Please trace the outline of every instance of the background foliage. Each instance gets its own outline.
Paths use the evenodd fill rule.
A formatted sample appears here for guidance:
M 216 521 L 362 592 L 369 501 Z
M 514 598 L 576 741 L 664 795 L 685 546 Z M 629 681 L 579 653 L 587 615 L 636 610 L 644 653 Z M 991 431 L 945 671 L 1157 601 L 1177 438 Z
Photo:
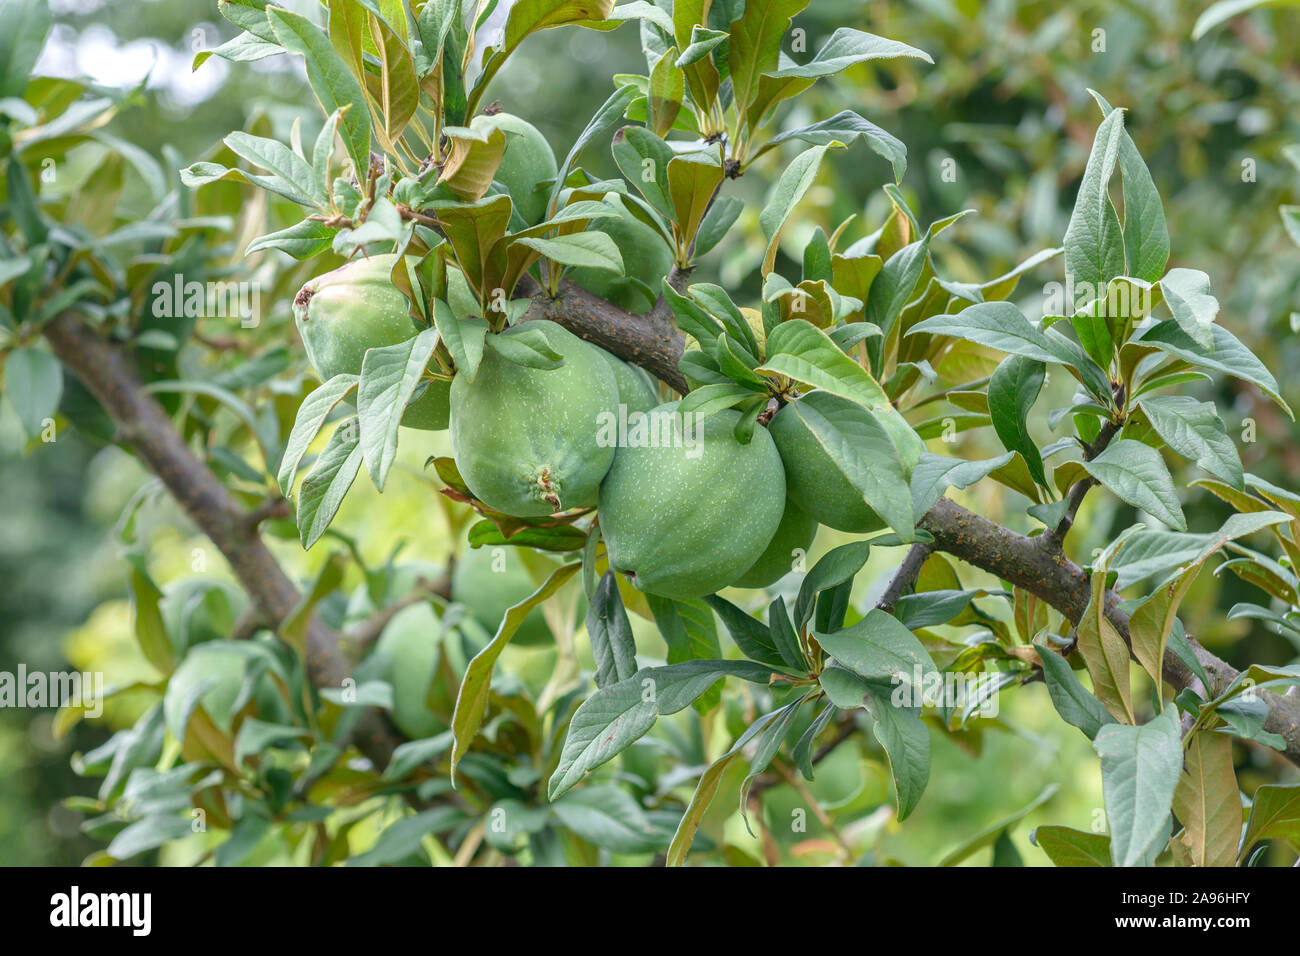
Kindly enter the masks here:
M 1300 140 L 1299 13 L 1263 9 L 1191 39 L 1199 4 L 1155 3 L 818 3 L 794 22 L 816 39 L 846 25 L 898 39 L 931 53 L 936 65 L 860 65 L 801 96 L 786 128 L 852 107 L 906 142 L 911 162 L 902 191 L 925 222 L 971 208 L 979 212 L 952 227 L 936 254 L 950 273 L 968 281 L 999 275 L 1063 236 L 1099 117 L 1088 87 L 1130 110 L 1128 126 L 1161 191 L 1173 241 L 1171 264 L 1209 271 L 1232 329 L 1277 372 L 1297 363 L 1292 313 L 1300 312 L 1300 272 L 1277 207 L 1297 201 L 1300 172 L 1282 153 Z M 0 402 L 0 485 L 6 492 L 0 541 L 1 669 L 71 666 L 108 671 L 115 682 L 149 674 L 132 635 L 131 595 L 122 589 L 135 557 L 170 597 L 206 558 L 205 580 L 221 581 L 221 562 L 130 458 L 67 428 L 50 444 L 25 439 L 14 408 Z M 780 836 L 778 855 L 788 862 L 823 862 L 846 841 L 870 860 L 933 863 L 973 840 L 974 858 L 1047 862 L 1027 836 L 1035 824 L 1064 822 L 1086 831 L 1102 801 L 1100 780 L 1089 742 L 1060 722 L 1041 687 L 1005 696 L 1002 715 L 970 740 L 936 735 L 928 794 L 903 828 L 894 821 L 888 765 L 874 746 L 840 748 L 811 785 L 827 816 L 810 820 L 807 834 Z M 76 76 L 97 66 L 95 52 L 151 41 L 163 52 L 150 78 L 115 110 L 102 130 L 155 156 L 166 176 L 199 160 L 235 163 L 216 131 L 239 129 L 287 142 L 299 120 L 303 143 L 311 144 L 321 121 L 295 57 L 231 65 L 213 57 L 188 76 L 190 56 L 236 34 L 208 3 L 84 3 L 53 4 L 57 25 L 36 71 Z M 12 849 L 5 862 L 78 862 L 121 830 L 120 819 L 81 831 L 100 807 L 59 801 L 99 785 L 70 775 L 69 757 L 87 754 L 142 713 L 144 694 L 117 698 L 102 724 L 77 724 L 58 737 L 51 716 L 0 710 L 0 843 Z M 553 143 L 567 146 L 610 91 L 598 79 L 640 68 L 635 26 L 603 34 L 565 27 L 531 37 L 496 79 L 492 94 L 539 126 Z M 446 449 L 439 438 L 409 433 L 381 506 L 365 480 L 359 482 L 334 523 L 373 570 L 401 545 L 401 561 L 445 562 L 465 519 L 436 496 L 422 464 Z M 271 357 L 263 400 L 297 399 L 312 387 L 277 349 L 294 345 L 288 302 L 302 281 L 333 263 L 263 256 L 246 263 L 263 283 L 265 320 L 251 336 L 213 322 L 200 332 L 217 343 L 194 372 L 220 376 L 251 356 Z M 781 268 L 789 274 L 817 222 L 829 229 L 852 213 L 875 225 L 887 215 L 887 162 L 857 146 L 853 162 L 828 163 L 782 243 Z M 1232 575 L 1202 576 L 1184 606 L 1203 644 L 1237 660 L 1289 661 L 1297 648 L 1259 620 L 1226 618 L 1227 609 L 1255 593 Z M 252 237 L 297 221 L 289 205 L 232 182 L 189 193 L 190 215 L 224 217 L 194 274 L 222 277 Z M 153 204 L 139 169 L 104 170 L 102 143 L 70 147 L 42 196 L 70 197 L 69 214 L 97 226 L 87 200 L 120 179 L 126 219 L 146 220 Z M 1259 441 L 1240 446 L 1246 470 L 1282 484 L 1300 471 L 1290 421 L 1239 394 L 1232 379 L 1217 379 L 1198 394 L 1230 415 L 1258 417 Z M 628 753 L 632 790 L 670 834 L 680 810 L 654 815 L 665 794 L 653 786 L 655 765 L 707 763 L 700 722 L 688 709 Z M 748 202 L 739 241 L 704 258 L 696 280 L 720 280 L 738 301 L 758 299 L 764 242 L 757 219 L 765 184 L 756 176 L 737 185 Z M 729 801 L 703 828 L 727 863 L 748 863 L 763 854 Z M 1111 496 L 1093 495 L 1078 523 L 1087 547 L 1104 544 L 1134 520 L 1134 511 Z M 400 812 L 392 800 L 357 801 L 350 850 L 373 853 L 374 835 Z M 1256 749 L 1238 749 L 1239 780 L 1248 794 L 1262 783 L 1294 781 L 1294 771 Z M 304 580 L 320 572 L 329 552 L 299 550 L 296 530 L 287 526 L 276 554 Z M 186 863 L 211 852 L 215 841 L 200 835 L 144 851 L 147 859 Z M 975 511 L 1022 525 L 1018 501 L 991 484 L 974 494 Z M 246 862 L 294 860 L 294 847 L 250 831 Z M 806 798 L 779 780 L 764 793 L 770 819 L 783 819 Z M 868 606 L 888 580 L 889 563 L 874 558 L 859 581 L 855 602 Z M 1193 531 L 1218 528 L 1231 512 L 1201 496 L 1187 516 Z M 546 680 L 545 652 L 511 649 L 510 668 Z M 961 450 L 967 458 L 988 458 L 1002 450 L 992 436 L 971 436 Z M 123 63 L 96 82 L 127 89 L 144 78 Z M 237 599 L 212 598 L 216 628 L 238 619 Z M 591 149 L 582 164 L 597 176 L 617 172 L 606 151 Z M 555 851 L 597 860 L 595 847 L 575 841 Z M 1283 398 L 1300 408 L 1300 387 L 1281 374 Z M 727 730 L 754 713 L 752 700 L 728 715 Z M 366 583 L 353 565 L 344 582 L 355 593 Z M 194 414 L 215 415 L 217 405 L 199 396 Z M 350 611 L 338 602 L 323 612 L 342 621 Z M 841 542 L 824 534 L 815 556 Z M 1094 52 L 1095 30 L 1104 30 L 1105 52 Z

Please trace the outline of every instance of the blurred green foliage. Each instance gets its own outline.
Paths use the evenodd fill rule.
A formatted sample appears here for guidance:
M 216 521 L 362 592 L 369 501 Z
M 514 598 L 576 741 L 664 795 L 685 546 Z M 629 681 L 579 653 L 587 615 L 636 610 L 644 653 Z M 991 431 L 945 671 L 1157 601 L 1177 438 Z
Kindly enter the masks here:
M 1057 3 L 819 0 L 795 21 L 813 49 L 838 26 L 851 26 L 903 40 L 932 54 L 936 65 L 862 65 L 797 100 L 786 126 L 800 125 L 851 106 L 906 142 L 911 162 L 903 189 L 924 222 L 970 207 L 980 214 L 954 227 L 941 254 L 951 275 L 965 280 L 1001 274 L 1039 247 L 1059 244 L 1099 116 L 1088 87 L 1130 112 L 1127 124 L 1163 195 L 1173 241 L 1171 264 L 1206 269 L 1235 331 L 1277 371 L 1300 365 L 1291 314 L 1300 311 L 1300 269 L 1276 210 L 1300 195 L 1300 172 L 1285 162 L 1280 150 L 1300 139 L 1300 13 L 1264 10 L 1238 18 L 1193 43 L 1190 29 L 1200 6 L 1170 0 Z M 55 668 L 62 653 L 78 668 L 110 659 L 125 622 L 123 558 L 105 541 L 144 475 L 124 455 L 71 437 L 26 449 L 8 411 L 0 412 L 0 484 L 5 496 L 0 536 L 0 667 Z M 813 791 L 861 828 L 876 832 L 874 859 L 926 864 L 1038 795 L 1050 780 L 1065 783 L 1048 813 L 1033 812 L 1014 830 L 1013 843 L 1027 864 L 1046 862 L 1026 838 L 1033 824 L 1050 820 L 1088 830 L 1101 792 L 1087 740 L 1059 722 L 1040 686 L 1014 697 L 996 726 L 986 730 L 979 762 L 954 744 L 936 742 L 932 787 L 902 839 L 890 815 L 869 813 L 889 801 L 888 771 L 847 751 L 826 764 Z M 159 157 L 168 143 L 179 166 L 208 157 L 224 130 L 253 128 L 284 141 L 297 120 L 308 143 L 320 121 L 297 64 L 281 58 L 235 67 L 213 58 L 187 78 L 189 55 L 235 34 L 206 0 L 139 2 L 56 2 L 57 24 L 45 62 L 53 68 L 91 67 L 95 41 L 121 49 L 142 40 L 163 48 L 146 91 L 112 121 L 111 132 Z M 83 786 L 68 770 L 69 755 L 101 743 L 105 732 L 83 725 L 56 742 L 45 715 L 0 713 L 0 839 L 5 863 L 77 863 L 93 848 L 57 800 Z M 635 26 L 604 34 L 560 28 L 529 40 L 493 87 L 507 109 L 529 118 L 555 143 L 570 144 L 609 90 L 590 80 L 640 67 Z M 360 543 L 373 563 L 404 541 L 403 560 L 446 560 L 448 523 L 430 501 L 421 463 L 446 450 L 430 439 L 403 443 L 404 472 L 379 509 L 367 493 L 353 494 L 338 521 L 341 530 L 366 532 Z M 866 232 L 884 220 L 886 163 L 859 147 L 852 160 L 833 164 L 805 203 L 811 215 L 785 235 L 784 252 L 797 255 L 818 223 L 828 230 L 852 214 Z M 1221 623 L 1201 641 L 1250 659 L 1285 660 L 1295 650 L 1258 624 L 1221 621 L 1246 586 L 1227 576 L 1202 583 L 1188 603 L 1194 615 Z M 1224 409 L 1238 405 L 1258 418 L 1258 442 L 1242 451 L 1247 470 L 1275 480 L 1300 473 L 1300 453 L 1270 406 L 1249 403 L 1224 381 L 1213 396 Z M 149 501 L 141 529 L 158 583 L 171 582 L 201 542 L 167 504 Z M 742 180 L 748 243 L 705 259 L 703 270 L 756 297 L 763 244 L 756 224 L 762 191 Z M 688 710 L 626 761 L 703 757 L 696 715 Z M 1090 501 L 1083 523 L 1090 544 L 1131 523 L 1132 512 L 1111 500 Z M 829 833 L 816 818 L 788 851 L 794 860 L 823 860 Z M 264 305 L 266 341 L 284 336 L 289 316 L 287 293 Z M 1275 778 L 1277 770 L 1252 750 L 1241 776 L 1243 788 Z M 798 796 L 784 785 L 771 791 L 769 814 L 789 813 Z M 614 172 L 608 153 L 591 149 L 583 163 L 596 174 Z M 306 576 L 324 559 L 285 551 L 285 560 Z M 290 291 L 306 276 L 302 268 L 281 274 L 275 288 Z M 1219 524 L 1226 513 L 1191 516 L 1194 530 Z M 1300 384 L 1281 376 L 1286 398 L 1300 405 Z M 511 650 L 526 675 L 532 652 Z M 288 861 L 290 852 L 266 850 L 261 859 Z M 724 824 L 732 836 L 743 826 L 735 816 Z M 182 845 L 167 862 L 181 862 L 190 851 Z M 824 533 L 816 554 L 838 542 Z M 1050 264 L 1038 281 L 1058 278 Z M 409 514 L 429 515 L 413 528 Z M 785 156 L 764 160 L 777 170 Z

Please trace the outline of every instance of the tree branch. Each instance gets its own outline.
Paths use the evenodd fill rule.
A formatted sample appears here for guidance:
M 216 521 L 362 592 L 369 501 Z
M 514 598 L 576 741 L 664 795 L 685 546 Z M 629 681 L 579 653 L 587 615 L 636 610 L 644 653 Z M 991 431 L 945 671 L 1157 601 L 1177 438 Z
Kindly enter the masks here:
M 516 295 L 531 297 L 533 301 L 522 321 L 548 318 L 582 338 L 645 369 L 680 393 L 688 391 L 689 385 L 677 366 L 684 349 L 684 338 L 664 310 L 657 307 L 642 316 L 622 309 L 566 280 L 561 283 L 559 297 L 552 298 L 532 277 L 525 276 L 516 288 Z
M 1039 597 L 1075 623 L 1082 617 L 1091 597 L 1090 577 L 1063 553 L 1042 548 L 1035 539 L 1013 532 L 943 497 L 919 523 L 934 536 L 936 548 L 987 571 Z M 1260 695 L 1270 710 L 1264 728 L 1285 738 L 1285 757 L 1300 766 L 1300 700 L 1264 691 Z M 1190 646 L 1212 682 L 1207 692 L 1213 697 L 1222 691 L 1240 672 L 1204 648 L 1189 636 Z M 1164 655 L 1163 675 L 1177 690 L 1192 686 L 1196 674 L 1171 650 Z M 1121 597 L 1111 589 L 1105 593 L 1106 615 L 1130 648 L 1129 616 L 1118 608 Z
M 896 603 L 914 584 L 925 562 L 933 551 L 933 546 L 928 542 L 918 542 L 910 547 L 903 561 L 898 568 L 894 577 L 876 605 L 877 609 L 892 612 Z
M 246 511 L 186 444 L 162 406 L 144 389 L 122 351 L 74 315 L 65 313 L 43 329 L 54 353 L 98 399 L 117 426 L 119 436 L 161 480 L 186 514 L 223 554 L 262 619 L 279 624 L 299 604 L 300 593 L 261 540 L 256 523 L 257 514 Z M 305 636 L 305 664 L 310 681 L 318 688 L 339 686 L 352 670 L 342 650 L 339 635 L 313 615 L 307 625 Z M 365 711 L 353 731 L 354 743 L 379 767 L 385 766 L 400 738 L 378 711 Z

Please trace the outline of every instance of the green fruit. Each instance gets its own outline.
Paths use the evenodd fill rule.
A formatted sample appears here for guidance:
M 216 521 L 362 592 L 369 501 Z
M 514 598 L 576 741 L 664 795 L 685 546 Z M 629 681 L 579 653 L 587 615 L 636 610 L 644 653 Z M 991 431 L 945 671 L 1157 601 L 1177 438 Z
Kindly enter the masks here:
M 870 413 L 855 403 L 823 391 L 812 391 L 784 407 L 771 421 L 769 429 L 783 460 L 791 499 L 817 522 L 837 530 L 854 533 L 869 533 L 883 528 L 886 524 L 866 502 L 863 495 L 848 481 L 800 414 L 800 406 L 822 416 L 850 420 L 856 417 L 869 417 Z
M 441 625 L 428 602 L 422 601 L 404 608 L 391 618 L 376 644 L 373 654 L 382 660 L 378 675 L 393 687 L 393 707 L 391 713 L 392 721 L 406 736 L 415 739 L 431 736 L 445 729 L 445 725 L 429 709 L 427 699 L 437 666 L 440 650 Z
M 594 220 L 591 228 L 608 233 L 620 252 L 624 265 L 624 273 L 588 268 L 575 268 L 567 274 L 575 283 L 625 310 L 640 314 L 647 312 L 653 305 L 665 277 L 671 271 L 674 261 L 673 253 L 660 233 L 624 208 L 619 217 Z M 645 284 L 655 294 L 649 296 L 633 279 Z
M 418 331 L 410 317 L 407 300 L 390 278 L 397 256 L 387 254 L 354 260 L 307 282 L 295 297 L 293 308 L 294 318 L 310 362 L 323 382 L 339 374 L 360 375 L 366 350 L 394 345 L 412 338 Z M 434 430 L 447 428 L 446 394 L 450 384 L 434 382 L 407 410 L 402 423 L 410 427 Z
M 711 593 L 735 581 L 759 559 L 771 541 L 781 521 L 785 503 L 785 481 L 780 457 L 766 429 L 758 427 L 748 445 L 739 443 L 732 432 L 741 414 L 730 410 L 714 414 L 684 434 L 679 423 L 670 442 L 662 440 L 666 428 L 655 427 L 661 440 L 618 449 L 613 466 L 600 489 L 600 525 L 613 568 L 627 575 L 642 591 L 685 600 Z M 654 409 L 652 421 L 676 420 L 676 402 Z
M 551 349 L 563 356 L 563 364 L 553 369 L 528 368 L 503 358 L 495 348 L 487 347 L 472 383 L 464 374 L 456 375 L 451 386 L 450 417 L 453 455 L 461 475 L 474 496 L 492 508 L 518 517 L 542 516 L 595 503 L 597 491 L 614 458 L 614 447 L 599 440 L 601 424 L 619 402 L 614 373 L 597 349 L 551 321 L 536 320 L 500 333 L 503 338 L 518 335 L 526 328 L 543 334 Z
M 489 634 L 495 634 L 508 609 L 533 594 L 537 588 L 531 576 L 523 565 L 516 548 L 468 548 L 456 562 L 452 576 L 452 598 L 467 608 Z M 525 618 L 510 643 L 521 646 L 537 646 L 553 643 L 553 635 L 538 607 Z
M 617 386 L 619 404 L 626 407 L 626 413 L 639 412 L 648 412 L 660 404 L 657 388 L 652 377 L 645 370 L 624 361 L 600 348 L 600 353 L 605 357 L 614 374 Z
M 765 551 L 743 575 L 732 582 L 732 586 L 747 588 L 765 588 L 793 570 L 795 552 L 807 552 L 816 534 L 817 522 L 787 498 L 783 516 L 775 534 Z
M 555 157 L 547 140 L 535 126 L 519 117 L 505 112 L 499 112 L 491 115 L 481 114 L 471 119 L 470 128 L 486 133 L 499 128 L 506 132 L 506 144 L 501 163 L 494 177 L 508 189 L 515 208 L 527 223 L 534 224 L 542 220 L 546 212 L 550 188 L 538 186 L 557 177 L 558 169 Z

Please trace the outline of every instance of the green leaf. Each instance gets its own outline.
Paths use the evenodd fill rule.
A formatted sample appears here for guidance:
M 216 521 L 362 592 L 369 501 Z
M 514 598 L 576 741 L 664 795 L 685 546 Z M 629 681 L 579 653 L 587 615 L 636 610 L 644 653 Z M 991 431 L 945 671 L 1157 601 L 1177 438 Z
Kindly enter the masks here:
M 835 30 L 827 42 L 807 64 L 786 66 L 771 74 L 778 77 L 792 77 L 813 79 L 838 73 L 856 63 L 871 60 L 905 57 L 914 58 L 933 64 L 933 59 L 923 51 L 903 43 L 874 35 L 855 29 L 842 27 Z
M 1239 490 L 1245 489 L 1242 465 L 1237 450 L 1213 404 L 1199 402 L 1188 396 L 1159 396 L 1145 395 L 1137 401 L 1158 435 L 1175 451 L 1194 462 L 1197 466 Z
M 630 86 L 619 86 L 602 105 L 581 133 L 560 167 L 548 203 L 548 210 L 553 210 L 575 160 L 586 146 L 610 127 L 621 120 L 628 105 L 638 94 L 637 88 Z
M 434 323 L 441 339 L 445 344 L 456 366 L 457 374 L 465 375 L 468 382 L 473 381 L 481 361 L 489 326 L 485 319 L 477 317 L 458 317 L 445 300 L 436 299 L 432 302 Z
M 272 178 L 245 172 L 244 176 L 250 181 L 304 205 L 325 209 L 331 204 L 328 192 L 321 187 L 311 165 L 291 149 L 280 142 L 235 131 L 226 136 L 223 142 L 240 157 L 272 173 Z
M 1201 731 L 1194 734 L 1186 746 L 1185 771 L 1180 777 L 1173 799 L 1173 810 L 1185 829 L 1179 840 L 1188 851 L 1194 866 L 1230 867 L 1235 865 L 1241 832 L 1242 802 L 1233 764 L 1231 738 L 1221 734 Z
M 1095 695 L 1118 721 L 1130 724 L 1135 722 L 1131 693 L 1129 648 L 1106 613 L 1106 584 L 1111 556 L 1104 555 L 1091 570 L 1089 603 L 1077 624 L 1076 633 L 1077 644 L 1092 678 Z
M 702 775 L 674 835 L 667 854 L 665 866 L 677 867 L 682 865 L 705 814 L 715 799 L 725 773 L 734 761 L 742 756 L 745 745 L 775 719 L 779 712 L 774 711 L 757 718 L 736 741 L 730 749 L 707 768 Z
M 718 195 L 705 215 L 695 236 L 694 256 L 697 258 L 709 252 L 722 240 L 738 219 L 744 207 L 744 201 L 738 197 Z
M 249 243 L 243 252 L 246 256 L 265 249 L 279 249 L 299 261 L 313 258 L 331 248 L 336 232 L 320 221 L 305 219 L 287 228 L 263 235 Z
M 47 419 L 51 419 L 56 412 L 63 392 L 63 372 L 60 362 L 49 352 L 29 347 L 19 347 L 10 352 L 4 363 L 4 392 L 17 413 L 24 432 L 30 440 L 39 436 Z
M 327 37 L 305 17 L 272 5 L 265 13 L 278 41 L 287 51 L 304 56 L 309 84 L 327 116 L 340 109 L 347 108 L 341 123 L 342 137 L 357 176 L 363 179 L 370 167 L 370 116 L 361 87 L 331 46 Z
M 459 689 L 452 719 L 454 738 L 450 760 L 452 779 L 454 783 L 457 765 L 467 752 L 481 725 L 487 706 L 491 680 L 496 661 L 527 616 L 539 605 L 559 590 L 581 567 L 581 563 L 571 563 L 556 569 L 540 587 L 526 598 L 508 609 L 491 641 L 470 661 Z
M 1093 739 L 1102 727 L 1114 721 L 1099 700 L 1085 689 L 1064 657 L 1048 647 L 1039 644 L 1036 648 L 1042 664 L 1042 670 L 1049 695 L 1057 711 L 1066 722 L 1080 729 L 1089 739 Z
M 900 822 L 909 815 L 918 803 L 928 782 L 931 758 L 929 729 L 921 718 L 919 708 L 892 704 L 890 697 L 873 689 L 867 700 L 867 707 L 874 720 L 874 734 L 888 758 L 897 793 L 897 818 Z
M 1232 515 L 1217 532 L 1205 534 L 1182 534 L 1161 530 L 1141 529 L 1127 537 L 1122 548 L 1111 562 L 1111 568 L 1119 573 L 1114 587 L 1123 590 L 1151 576 L 1166 574 L 1175 569 L 1198 563 L 1228 542 L 1262 530 L 1270 526 L 1291 522 L 1290 516 L 1274 511 Z
M 1031 839 L 1057 867 L 1110 867 L 1110 837 L 1104 834 L 1089 833 L 1062 826 L 1050 825 L 1037 827 L 1031 834 Z
M 1208 7 L 1198 18 L 1193 27 L 1191 36 L 1193 41 L 1200 39 L 1211 30 L 1237 15 L 1255 9 L 1265 7 L 1277 7 L 1300 6 L 1299 0 L 1220 0 Z
M 362 462 L 362 452 L 357 434 L 356 419 L 348 419 L 335 429 L 300 489 L 297 511 L 297 520 L 302 546 L 309 550 L 332 522 L 346 494 L 359 472 Z
M 471 114 L 475 112 L 489 82 L 523 40 L 533 33 L 567 24 L 585 21 L 603 21 L 608 17 L 614 5 L 614 0 L 518 0 L 509 8 L 500 48 L 489 47 L 484 51 L 483 68 L 470 94 L 467 112 Z M 485 17 L 492 11 L 490 7 L 481 14 Z
M 409 816 L 405 816 L 388 826 L 380 835 L 374 846 L 367 851 L 350 858 L 347 862 L 348 866 L 379 866 L 397 863 L 420 850 L 421 842 L 426 835 L 449 830 L 461 823 L 465 815 L 459 807 L 443 806 Z
M 782 43 L 790 26 L 791 18 L 808 6 L 809 0 L 750 0 L 745 4 L 744 15 L 730 24 L 730 39 L 728 61 L 737 113 L 742 115 L 756 96 L 760 74 L 773 72 L 778 67 Z
M 754 662 L 711 660 L 692 660 L 663 667 L 642 669 L 629 678 L 598 690 L 581 705 L 571 720 L 559 764 L 548 785 L 549 798 L 553 801 L 580 781 L 586 773 L 611 759 L 648 731 L 658 716 L 676 713 L 689 705 L 721 678 L 729 675 L 765 685 L 773 671 Z
M 551 804 L 551 811 L 562 825 L 587 842 L 617 853 L 652 853 L 661 847 L 662 840 L 639 803 L 627 792 L 611 784 L 603 784 L 576 790 Z
M 390 153 L 397 150 L 396 144 L 417 110 L 420 90 L 414 63 L 404 41 L 406 26 L 405 15 L 398 9 L 403 37 L 398 35 L 386 20 L 369 13 L 368 18 L 370 37 L 374 42 L 380 70 L 380 82 L 378 86 L 378 106 L 383 118 L 382 136 Z
M 871 683 L 844 667 L 832 666 L 824 669 L 817 679 L 831 704 L 841 709 L 846 710 L 865 708 L 871 694 Z
M 133 617 L 133 628 L 142 653 L 146 660 L 162 674 L 169 675 L 175 667 L 175 653 L 160 608 L 163 595 L 148 574 L 143 564 L 132 561 L 129 586 Z
M 618 588 L 614 571 L 607 571 L 602 577 L 590 599 L 586 619 L 587 630 L 596 670 L 594 678 L 598 689 L 631 677 L 636 671 L 636 646 L 629 620 Z
M 910 487 L 914 505 L 914 516 L 917 523 L 939 500 L 949 487 L 966 488 L 1008 464 L 1015 455 L 1011 452 L 985 461 L 967 461 L 934 454 L 926 450 L 912 472 Z
M 776 668 L 789 666 L 778 649 L 768 627 L 737 606 L 716 595 L 709 595 L 703 599 L 719 616 L 739 648 L 751 659 Z
M 1223 326 L 1214 323 L 1210 326 L 1213 342 L 1213 348 L 1204 348 L 1184 332 L 1175 319 L 1169 319 L 1150 327 L 1137 341 L 1181 358 L 1194 365 L 1220 371 L 1256 385 L 1270 397 L 1294 420 L 1294 414 L 1280 394 L 1276 380 L 1256 356 Z
M 1158 451 L 1140 442 L 1129 439 L 1120 439 L 1112 442 L 1099 456 L 1082 463 L 1086 471 L 1119 497 L 1135 507 L 1145 511 L 1179 531 L 1187 531 L 1187 526 L 1172 478 Z
M 440 340 L 437 328 L 423 330 L 411 339 L 391 346 L 370 348 L 364 354 L 357 399 L 361 448 L 365 465 L 377 489 L 382 492 L 389 471 L 396 457 L 399 427 L 406 409 Z
M 901 182 L 907 167 L 906 145 L 890 133 L 850 110 L 844 110 L 827 119 L 783 132 L 770 140 L 755 154 L 755 158 L 784 142 L 796 140 L 822 146 L 838 142 L 850 147 L 857 139 L 862 139 L 870 149 L 890 162 L 895 176 L 895 182 Z
M 843 352 L 827 334 L 802 318 L 781 322 L 767 338 L 767 362 L 756 370 L 782 375 L 854 402 L 875 413 L 880 424 L 888 433 L 897 451 L 895 456 L 908 474 L 919 460 L 924 445 L 913 429 L 897 411 L 877 381 L 855 361 Z
M 524 367 L 548 370 L 560 367 L 563 363 L 563 356 L 554 350 L 545 336 L 538 329 L 522 326 L 510 335 L 493 334 L 487 337 L 486 345 L 506 360 Z
M 859 541 L 839 546 L 824 554 L 803 579 L 793 610 L 795 629 L 801 632 L 812 617 L 817 594 L 832 589 L 852 579 L 862 568 L 870 554 L 871 542 Z
M 760 213 L 759 221 L 767 246 L 761 271 L 765 275 L 773 270 L 782 230 L 793 211 L 815 180 L 822 159 L 830 146 L 822 145 L 807 149 L 788 164 L 773 188 L 771 196 Z
M 1042 487 L 1049 487 L 1044 471 L 1042 457 L 1028 429 L 1028 415 L 1042 389 L 1045 378 L 1045 363 L 1017 355 L 1011 355 L 1002 362 L 995 371 L 988 386 L 988 404 L 993 425 L 1004 447 L 1012 452 L 1019 452 L 1024 459 L 1034 480 Z
M 673 217 L 682 236 L 688 239 L 694 238 L 715 193 L 722 183 L 724 173 L 719 156 L 714 152 L 678 155 L 668 163 L 666 174 L 668 191 L 673 211 Z
M 1124 212 L 1123 236 L 1128 275 L 1153 284 L 1161 278 L 1169 257 L 1170 243 L 1163 205 L 1148 168 L 1129 133 L 1124 130 L 1119 149 L 1119 163 L 1122 175 Z M 1113 109 L 1098 92 L 1089 90 L 1106 117 Z
M 908 245 L 888 258 L 871 286 L 864 304 L 865 321 L 880 328 L 887 338 L 898 320 L 903 308 L 913 295 L 917 283 L 925 268 L 931 235 L 928 233 L 919 240 Z M 868 348 L 872 355 L 873 369 L 878 371 L 883 343 L 877 340 L 869 343 Z
M 608 234 L 596 230 L 548 238 L 522 238 L 515 241 L 539 252 L 548 259 L 564 266 L 596 269 L 623 274 L 625 266 L 619 249 Z
M 937 669 L 918 639 L 896 618 L 882 610 L 872 608 L 859 622 L 848 628 L 828 633 L 814 632 L 814 636 L 826 652 L 851 671 L 868 680 L 917 685 L 916 677 L 923 679 Z
M 1097 132 L 1064 239 L 1067 276 L 1072 276 L 1076 285 L 1087 282 L 1101 295 L 1111 279 L 1124 274 L 1126 266 L 1123 231 L 1108 192 L 1109 185 L 1117 160 L 1123 133 L 1123 110 L 1113 110 L 1102 122 Z
M 643 127 L 627 126 L 614 135 L 612 153 L 622 175 L 639 190 L 649 203 L 666 216 L 671 216 L 673 212 L 672 202 L 668 193 L 667 169 L 675 154 L 670 146 L 661 138 Z
M 678 66 L 675 46 L 657 60 L 649 75 L 647 106 L 647 124 L 654 135 L 665 136 L 671 130 L 681 111 L 686 93 L 686 80 L 682 69 Z
M 1219 302 L 1210 292 L 1211 285 L 1209 276 L 1201 271 L 1175 267 L 1159 283 L 1162 296 L 1179 326 L 1201 349 L 1211 349 L 1215 346 L 1211 327 L 1219 311 Z
M 1177 708 L 1168 704 L 1161 714 L 1142 726 L 1110 724 L 1100 729 L 1093 742 L 1101 761 L 1104 802 L 1111 835 L 1111 855 L 1114 866 L 1151 866 L 1168 839 L 1173 795 L 1182 771 L 1183 755 Z
M 1261 840 L 1281 837 L 1294 841 L 1300 838 L 1300 785 L 1281 785 L 1265 784 L 1255 791 L 1245 835 L 1242 841 L 1242 859 L 1246 858 L 1251 848 Z
M 45 45 L 45 41 L 52 25 L 52 16 L 49 4 L 44 0 L 4 0 L 0 5 L 0 98 L 21 97 L 26 89 L 33 70 Z
M 969 838 L 943 858 L 938 865 L 945 867 L 956 866 L 981 849 L 993 845 L 1004 832 L 1054 797 L 1058 789 L 1057 784 L 1050 784 L 1034 800 L 1014 813 L 985 828 L 973 837 Z
M 283 494 L 290 496 L 297 471 L 303 457 L 329 415 L 359 383 L 358 375 L 338 374 L 311 392 L 300 406 L 282 456 L 278 476 L 278 482 Z

